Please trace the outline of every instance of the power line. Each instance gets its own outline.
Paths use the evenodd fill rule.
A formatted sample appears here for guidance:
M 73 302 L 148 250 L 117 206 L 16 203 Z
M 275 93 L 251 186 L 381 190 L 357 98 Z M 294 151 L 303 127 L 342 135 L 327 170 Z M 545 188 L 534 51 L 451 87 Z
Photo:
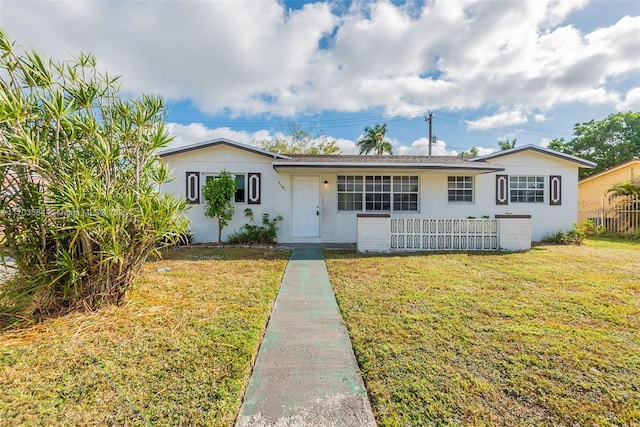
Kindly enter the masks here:
M 210 127 L 232 127 L 247 130 L 254 130 L 283 128 L 292 121 L 306 127 L 325 129 L 337 129 L 362 125 L 367 125 L 373 122 L 383 121 L 387 123 L 416 120 L 425 114 L 429 114 L 430 110 L 421 110 L 406 111 L 403 115 L 391 116 L 380 114 L 369 114 L 356 117 L 300 120 L 292 119 L 283 119 L 279 124 L 273 120 L 241 121 L 201 121 L 195 122 Z M 503 130 L 513 130 L 521 134 L 543 137 L 571 136 L 574 132 L 520 124 L 515 124 L 498 120 L 491 120 L 481 117 L 438 110 L 435 110 L 431 113 L 437 113 L 437 121 L 454 124 L 454 125 L 468 127 L 471 122 L 486 119 L 486 124 L 482 126 L 482 131 Z M 191 124 L 195 121 L 181 120 L 171 120 L 178 124 Z

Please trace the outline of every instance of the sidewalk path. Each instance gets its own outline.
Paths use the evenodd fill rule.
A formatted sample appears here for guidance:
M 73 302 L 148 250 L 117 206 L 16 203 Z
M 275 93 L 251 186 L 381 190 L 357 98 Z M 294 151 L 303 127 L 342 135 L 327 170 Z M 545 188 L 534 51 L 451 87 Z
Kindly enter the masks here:
M 290 426 L 321 427 L 340 426 L 368 427 L 376 425 L 352 349 L 350 340 L 338 308 L 329 280 L 321 249 L 317 248 L 294 249 L 284 274 L 282 282 L 243 402 L 235 427 Z

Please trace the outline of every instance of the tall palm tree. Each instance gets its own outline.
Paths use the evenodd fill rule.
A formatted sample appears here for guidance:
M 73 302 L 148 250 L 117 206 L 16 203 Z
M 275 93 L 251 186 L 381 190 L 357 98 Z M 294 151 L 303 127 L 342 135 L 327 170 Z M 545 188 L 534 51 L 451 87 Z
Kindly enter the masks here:
M 387 128 L 387 124 L 376 124 L 373 128 L 367 125 L 364 129 L 365 134 L 356 143 L 360 150 L 359 154 L 368 154 L 372 152 L 377 155 L 380 155 L 386 153 L 393 154 L 392 145 L 389 141 L 385 139 Z

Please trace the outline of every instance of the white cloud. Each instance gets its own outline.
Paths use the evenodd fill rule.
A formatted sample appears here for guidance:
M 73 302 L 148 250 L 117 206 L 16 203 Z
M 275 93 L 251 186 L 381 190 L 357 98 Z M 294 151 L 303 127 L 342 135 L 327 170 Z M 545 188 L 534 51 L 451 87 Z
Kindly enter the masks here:
M 400 155 L 428 155 L 429 151 L 428 137 L 423 137 L 412 142 L 409 146 L 397 144 L 394 144 L 394 153 Z M 457 155 L 458 151 L 449 151 L 446 147 L 446 142 L 442 140 L 438 140 L 431 146 L 432 155 L 437 156 Z
M 196 143 L 217 138 L 225 138 L 245 144 L 252 145 L 257 141 L 267 140 L 272 138 L 267 130 L 261 130 L 251 133 L 243 131 L 236 131 L 226 127 L 212 128 L 208 128 L 204 125 L 200 123 L 192 123 L 188 125 L 184 125 L 176 123 L 167 123 L 167 129 L 169 133 L 175 139 L 168 145 L 171 147 L 177 147 Z
M 469 130 L 488 130 L 510 126 L 511 126 L 527 123 L 527 116 L 521 111 L 505 111 L 491 116 L 487 116 L 471 121 L 466 121 Z
M 640 87 L 634 87 L 627 92 L 624 101 L 619 103 L 616 108 L 620 111 L 640 111 Z
M 358 154 L 359 152 L 358 148 L 355 142 L 351 140 L 339 138 L 337 139 L 336 140 L 336 144 L 341 150 L 342 154 Z
M 635 105 L 635 91 L 622 98 L 609 82 L 623 80 L 640 72 L 640 16 L 626 16 L 613 25 L 585 33 L 569 23 L 571 13 L 586 6 L 587 0 L 472 1 L 468 0 L 435 0 L 418 9 L 414 3 L 398 7 L 389 1 L 355 2 L 339 16 L 330 2 L 308 3 L 298 10 L 287 10 L 279 0 L 254 1 L 249 4 L 232 1 L 161 2 L 157 1 L 114 2 L 110 1 L 32 1 L 4 0 L 0 24 L 25 47 L 34 46 L 62 59 L 83 50 L 95 53 L 101 65 L 113 73 L 124 74 L 125 89 L 134 92 L 157 92 L 173 100 L 189 99 L 206 113 L 295 115 L 299 113 L 332 110 L 354 112 L 382 106 L 388 115 L 415 115 L 428 109 L 454 109 L 496 106 L 515 111 L 543 111 L 571 103 L 614 105 Z M 524 115 L 502 113 L 506 122 L 523 123 Z

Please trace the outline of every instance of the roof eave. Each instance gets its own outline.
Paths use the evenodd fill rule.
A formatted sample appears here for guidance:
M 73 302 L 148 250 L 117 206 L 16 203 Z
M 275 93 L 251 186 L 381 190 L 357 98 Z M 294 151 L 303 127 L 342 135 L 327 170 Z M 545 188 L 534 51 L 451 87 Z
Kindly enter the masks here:
M 359 169 L 363 170 L 380 169 L 415 170 L 452 170 L 475 171 L 483 173 L 497 172 L 504 171 L 504 168 L 493 166 L 482 166 L 458 164 L 439 164 L 417 163 L 373 163 L 351 162 L 284 162 L 273 161 L 273 167 L 276 171 L 288 169 L 352 169 L 350 170 Z
M 165 150 L 157 154 L 162 158 L 166 157 L 220 145 L 225 145 L 272 158 L 277 159 L 289 159 L 289 156 L 281 154 L 275 153 L 252 146 L 240 143 L 224 138 L 218 138 L 216 139 L 208 140 L 188 145 Z
M 578 183 L 583 183 L 604 176 L 608 174 L 619 170 L 636 162 L 640 162 L 640 159 L 636 158 L 616 166 L 612 167 L 611 168 L 597 173 L 581 179 Z
M 563 160 L 579 164 L 582 168 L 593 168 L 597 166 L 597 164 L 593 162 L 574 156 L 537 146 L 533 145 L 525 145 L 525 146 L 513 148 L 508 150 L 499 151 L 482 156 L 467 159 L 471 162 L 483 161 L 513 154 L 520 152 L 529 150 L 559 158 Z

